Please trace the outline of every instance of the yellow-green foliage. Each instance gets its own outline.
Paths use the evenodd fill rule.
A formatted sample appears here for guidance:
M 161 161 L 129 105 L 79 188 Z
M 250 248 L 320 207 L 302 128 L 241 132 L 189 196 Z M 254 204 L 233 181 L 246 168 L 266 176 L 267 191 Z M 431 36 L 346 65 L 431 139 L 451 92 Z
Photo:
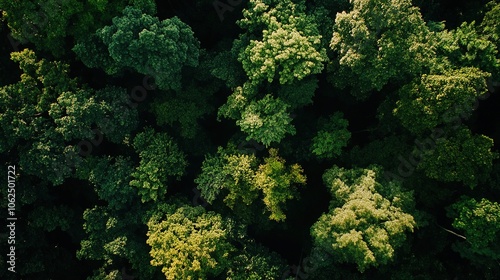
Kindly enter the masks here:
M 167 205 L 165 209 L 165 215 L 157 214 L 152 216 L 148 223 L 147 243 L 150 247 L 151 265 L 160 266 L 167 280 L 185 279 L 190 280 L 199 280 L 206 279 L 210 275 L 215 276 L 221 273 L 227 266 L 229 253 L 234 250 L 229 239 L 231 227 L 219 214 L 212 212 L 206 212 L 201 206 L 195 207 L 188 206 L 174 207 Z
M 407 212 L 413 210 L 412 193 L 402 191 L 399 184 L 391 182 L 386 182 L 382 185 L 379 180 L 382 170 L 375 167 L 367 169 L 355 169 L 347 170 L 343 168 L 334 167 L 326 172 L 323 177 L 325 183 L 334 197 L 328 213 L 323 214 L 311 228 L 311 232 L 315 245 L 330 253 L 337 262 L 344 262 L 355 263 L 361 272 L 372 266 L 376 267 L 387 263 L 393 259 L 396 249 L 401 246 L 408 232 L 412 232 L 416 224 L 413 216 Z
M 296 198 L 298 194 L 296 186 L 305 184 L 306 178 L 301 167 L 297 164 L 289 166 L 285 166 L 285 160 L 279 157 L 275 149 L 269 149 L 270 156 L 264 159 L 264 163 L 259 164 L 259 160 L 253 155 L 241 154 L 230 149 L 226 150 L 219 148 L 218 155 L 216 156 L 207 157 L 203 163 L 202 172 L 195 181 L 197 183 L 203 197 L 211 204 L 218 196 L 224 196 L 223 201 L 230 208 L 250 206 L 260 197 L 268 213 L 269 212 L 269 220 L 284 221 L 286 217 L 284 210 L 285 204 L 288 200 Z
M 243 11 L 244 18 L 238 22 L 241 27 L 248 30 L 250 34 L 255 34 L 256 38 L 251 35 L 249 43 L 239 55 L 239 59 L 242 63 L 244 69 L 251 82 L 257 84 L 263 81 L 271 82 L 276 79 L 281 84 L 288 84 L 312 74 L 316 74 L 322 71 L 323 65 L 327 58 L 325 49 L 321 48 L 321 37 L 315 23 L 305 14 L 305 1 L 273 1 L 251 0 L 247 9 Z

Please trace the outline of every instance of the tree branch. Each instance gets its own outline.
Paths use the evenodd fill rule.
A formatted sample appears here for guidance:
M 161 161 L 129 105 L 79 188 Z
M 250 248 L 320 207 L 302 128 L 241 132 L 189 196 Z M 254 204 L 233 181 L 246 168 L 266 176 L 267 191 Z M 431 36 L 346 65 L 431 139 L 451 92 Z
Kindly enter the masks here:
M 450 233 L 465 240 L 466 240 L 468 239 L 464 236 L 450 230 L 443 227 L 436 223 L 437 227 L 438 226 L 442 229 L 448 232 L 449 233 Z

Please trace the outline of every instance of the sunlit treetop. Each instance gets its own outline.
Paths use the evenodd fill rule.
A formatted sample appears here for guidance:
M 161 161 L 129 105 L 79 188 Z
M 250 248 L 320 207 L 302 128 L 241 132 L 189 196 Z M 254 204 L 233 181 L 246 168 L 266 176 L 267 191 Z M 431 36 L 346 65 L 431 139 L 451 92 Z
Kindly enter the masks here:
M 436 33 L 437 43 L 436 51 L 438 56 L 444 57 L 444 59 L 437 57 L 442 62 L 435 66 L 437 72 L 444 68 L 469 67 L 475 67 L 483 71 L 491 74 L 493 79 L 496 80 L 500 78 L 500 60 L 498 54 L 498 47 L 490 34 L 485 34 L 480 32 L 480 27 L 474 22 L 468 23 L 464 22 L 460 26 L 453 30 L 444 30 Z
M 473 133 L 466 127 L 460 126 L 454 131 L 444 135 L 436 140 L 434 148 L 423 151 L 421 157 L 422 159 L 416 167 L 423 171 L 430 178 L 438 180 L 442 182 L 460 182 L 472 189 L 476 187 L 478 183 L 486 180 L 490 175 L 494 160 L 498 158 L 498 154 L 493 148 L 493 139 L 487 136 Z
M 239 153 L 231 146 L 225 149 L 219 148 L 216 156 L 208 156 L 202 164 L 202 173 L 195 179 L 202 196 L 210 203 L 214 202 L 217 198 L 222 197 L 225 204 L 232 209 L 243 209 L 244 213 L 252 210 L 251 205 L 261 205 L 257 200 L 260 198 L 270 220 L 279 221 L 284 221 L 286 217 L 285 210 L 287 201 L 298 197 L 297 186 L 306 184 L 306 177 L 301 166 L 297 164 L 287 165 L 285 160 L 279 156 L 277 149 L 269 149 L 269 157 L 264 158 L 263 164 L 254 154 L 245 154 Z
M 367 169 L 346 169 L 335 166 L 326 171 L 323 177 L 325 184 L 333 196 L 329 212 L 322 215 L 311 229 L 314 245 L 333 255 L 335 261 L 341 263 L 355 263 L 361 272 L 372 266 L 376 267 L 382 264 L 386 264 L 394 258 L 396 249 L 401 246 L 406 238 L 406 233 L 414 230 L 416 223 L 413 216 L 414 206 L 412 193 L 403 191 L 399 183 L 381 181 L 382 170 L 374 165 Z
M 500 41 L 500 3 L 497 1 L 492 1 L 487 4 L 488 10 L 485 15 L 481 23 L 481 27 L 484 35 L 488 36 L 492 41 L 498 45 Z
M 218 276 L 229 264 L 229 254 L 236 249 L 230 243 L 233 225 L 230 220 L 224 219 L 221 215 L 210 211 L 206 212 L 201 206 L 194 207 L 190 206 L 165 205 L 159 207 L 160 211 L 151 217 L 148 223 L 147 243 L 150 247 L 151 265 L 161 267 L 166 279 L 185 279 L 189 280 L 206 279 L 210 276 Z
M 293 1 L 289 0 L 279 1 L 250 0 L 248 4 L 248 8 L 243 11 L 244 18 L 237 23 L 248 32 L 242 36 L 241 42 L 236 41 L 235 48 L 239 53 L 238 58 L 251 82 L 257 84 L 263 81 L 271 82 L 277 80 L 281 84 L 288 84 L 296 80 L 300 80 L 309 75 L 320 73 L 327 58 L 325 49 L 320 47 L 321 37 L 312 17 L 307 17 L 305 10 L 305 0 Z
M 419 9 L 413 6 L 410 0 L 353 0 L 351 11 L 338 13 L 335 20 L 333 36 L 330 47 L 338 54 L 338 60 L 333 61 L 331 79 L 336 86 L 342 87 L 350 86 L 354 95 L 360 98 L 366 98 L 369 91 L 375 90 L 380 91 L 387 83 L 404 81 L 421 73 L 423 67 L 427 65 L 434 52 L 429 42 L 429 31 L 420 14 Z
M 471 116 L 475 102 L 487 92 L 487 88 L 486 79 L 491 75 L 476 68 L 468 67 L 464 67 L 456 70 L 448 70 L 441 74 L 425 74 L 399 89 L 400 100 L 396 102 L 397 107 L 392 111 L 396 117 L 401 120 L 402 125 L 414 134 L 418 134 L 425 131 L 429 131 L 438 125 L 455 123 L 457 119 L 466 119 Z

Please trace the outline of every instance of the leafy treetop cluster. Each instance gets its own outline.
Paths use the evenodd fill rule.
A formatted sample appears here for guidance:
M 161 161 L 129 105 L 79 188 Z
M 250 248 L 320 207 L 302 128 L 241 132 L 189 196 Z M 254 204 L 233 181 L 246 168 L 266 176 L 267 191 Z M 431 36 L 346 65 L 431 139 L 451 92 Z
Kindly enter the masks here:
M 16 1 L 0 0 L 2 15 L 0 30 L 13 49 L 1 48 L 2 60 L 0 86 L 0 154 L 6 165 L 16 165 L 16 261 L 16 273 L 24 279 L 212 279 L 217 280 L 332 279 L 496 279 L 500 273 L 500 204 L 500 168 L 498 152 L 498 90 L 500 74 L 500 2 L 467 4 L 479 13 L 465 21 L 461 8 L 457 8 L 455 27 L 445 23 L 445 0 L 428 4 L 407 0 L 282 0 L 228 1 L 230 17 L 220 24 L 220 10 L 207 13 L 222 2 L 196 1 L 192 6 L 143 0 L 82 0 Z M 5 254 L 0 257 L 0 279 L 12 279 Z M 0 205 L 7 208 L 13 192 L 3 187 Z

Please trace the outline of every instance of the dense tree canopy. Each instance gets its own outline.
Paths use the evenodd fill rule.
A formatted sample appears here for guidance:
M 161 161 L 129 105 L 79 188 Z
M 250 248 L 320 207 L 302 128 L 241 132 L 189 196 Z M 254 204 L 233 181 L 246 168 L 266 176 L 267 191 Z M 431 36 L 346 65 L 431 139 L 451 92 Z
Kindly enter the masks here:
M 151 200 L 155 201 L 167 192 L 166 186 L 169 176 L 179 179 L 184 174 L 184 170 L 187 164 L 184 154 L 180 151 L 178 147 L 166 133 L 156 133 L 151 129 L 145 129 L 147 130 L 135 136 L 133 144 L 141 159 L 139 165 L 131 175 L 134 179 L 130 183 L 131 186 L 137 187 L 143 201 L 147 201 Z
M 326 171 L 323 178 L 334 198 L 331 204 L 329 213 L 323 214 L 311 229 L 315 245 L 331 253 L 337 262 L 351 262 L 356 263 L 359 270 L 364 271 L 369 267 L 384 264 L 393 259 L 396 249 L 402 245 L 407 231 L 413 231 L 416 225 L 414 217 L 407 211 L 412 211 L 412 194 L 402 191 L 399 185 L 394 182 L 379 183 L 381 170 L 374 167 L 370 169 L 348 170 L 338 167 L 334 167 Z
M 220 147 L 216 156 L 207 157 L 203 163 L 202 169 L 202 173 L 195 181 L 200 189 L 202 195 L 210 204 L 220 195 L 225 195 L 224 202 L 230 209 L 240 208 L 244 205 L 249 206 L 257 199 L 261 197 L 267 211 L 271 220 L 282 221 L 286 218 L 282 208 L 287 200 L 295 198 L 298 196 L 296 185 L 306 183 L 306 178 L 303 174 L 303 169 L 297 164 L 286 166 L 284 160 L 278 156 L 278 151 L 274 149 L 269 150 L 270 156 L 264 159 L 264 163 L 259 164 L 259 160 L 252 154 L 251 155 L 238 153 L 232 155 L 231 147 L 226 150 Z
M 498 158 L 498 154 L 491 150 L 493 144 L 491 139 L 483 135 L 472 135 L 468 129 L 463 128 L 456 131 L 456 134 L 437 139 L 435 148 L 422 153 L 422 160 L 418 166 L 431 178 L 446 182 L 460 182 L 472 188 L 476 186 L 479 180 L 485 180 L 491 170 L 494 159 Z M 457 159 L 461 160 L 457 163 Z
M 34 52 L 27 49 L 21 52 L 12 53 L 12 59 L 18 62 L 23 74 L 19 82 L 0 88 L 2 112 L 0 116 L 3 131 L 0 146 L 1 152 L 18 151 L 20 165 L 27 174 L 37 175 L 55 184 L 60 184 L 71 174 L 74 163 L 67 160 L 77 153 L 87 152 L 88 147 L 77 140 L 87 139 L 97 141 L 102 137 L 116 143 L 121 143 L 126 136 L 137 126 L 137 111 L 126 106 L 127 98 L 123 88 L 109 87 L 96 91 L 84 85 L 79 87 L 77 80 L 68 76 L 68 65 L 60 62 L 52 62 L 45 59 L 38 60 Z
M 251 83 L 257 84 L 263 81 L 271 82 L 276 79 L 281 84 L 291 83 L 295 80 L 300 80 L 309 75 L 319 73 L 323 68 L 323 64 L 326 60 L 325 50 L 321 49 L 320 42 L 321 37 L 314 22 L 305 14 L 305 1 L 297 1 L 298 3 L 289 0 L 283 1 L 271 1 L 253 0 L 249 2 L 249 7 L 243 12 L 244 18 L 238 22 L 240 26 L 249 32 L 242 36 L 242 44 L 249 40 L 247 46 L 240 52 L 238 57 Z
M 394 110 L 394 114 L 401 120 L 403 126 L 412 132 L 416 134 L 431 130 L 437 126 L 443 124 L 451 123 L 460 118 L 465 119 L 471 115 L 476 100 L 487 92 L 486 85 L 486 80 L 490 75 L 476 68 L 459 68 L 461 69 L 447 71 L 443 74 L 431 75 L 424 74 L 418 79 L 402 87 L 399 93 L 401 97 L 397 102 L 397 106 Z
M 463 196 L 461 199 L 452 205 L 448 214 L 454 218 L 452 226 L 464 233 L 463 240 L 456 242 L 454 248 L 464 257 L 472 261 L 474 264 L 493 272 L 499 272 L 497 264 L 500 259 L 500 247 L 496 241 L 500 238 L 500 229 L 499 225 L 500 215 L 500 204 L 484 198 L 480 200 Z
M 213 212 L 205 212 L 201 206 L 195 207 L 188 206 L 171 209 L 166 206 L 167 217 L 164 219 L 155 215 L 149 220 L 148 225 L 149 230 L 147 243 L 151 246 L 150 254 L 152 257 L 151 265 L 156 266 L 161 266 L 166 279 L 206 279 L 208 275 L 219 275 L 228 265 L 228 255 L 233 249 L 230 243 L 231 226 L 230 221 L 224 221 L 221 216 Z M 178 256 L 178 258 L 171 258 L 172 254 Z
M 41 50 L 48 51 L 57 56 L 61 55 L 68 52 L 67 38 L 77 41 L 83 40 L 92 32 L 110 22 L 111 18 L 117 15 L 124 9 L 126 5 L 132 5 L 137 7 L 147 13 L 156 13 L 156 7 L 153 0 L 120 0 L 111 2 L 107 0 L 101 0 L 85 1 L 75 0 L 23 1 L 19 1 L 15 2 L 6 0 L 1 0 L 0 6 L 11 30 L 14 38 L 24 43 L 32 43 Z
M 332 49 L 338 53 L 338 59 L 333 62 L 333 82 L 340 87 L 351 86 L 353 94 L 361 98 L 365 97 L 370 90 L 380 91 L 389 81 L 403 81 L 421 73 L 434 52 L 428 42 L 430 35 L 429 31 L 425 24 L 417 7 L 412 6 L 411 1 L 407 0 L 351 0 L 352 10 L 348 12 L 344 11 L 336 15 L 333 36 L 330 45 Z
M 122 16 L 113 18 L 113 24 L 99 29 L 85 41 L 76 45 L 74 50 L 78 56 L 87 66 L 103 68 L 109 74 L 115 74 L 124 69 L 130 68 L 142 74 L 153 76 L 160 89 L 180 89 L 180 73 L 183 66 L 197 66 L 199 53 L 199 43 L 194 37 L 191 28 L 177 18 L 168 19 L 161 21 L 156 17 L 144 13 L 140 9 L 132 7 L 125 7 Z
M 150 280 L 171 279 L 213 280 L 476 279 L 496 280 L 500 272 L 500 163 L 499 151 L 500 103 L 500 4 L 498 0 L 467 1 L 353 0 L 223 0 L 207 1 L 97 0 L 0 0 L 0 136 L 0 155 L 6 187 L 0 189 L 0 203 L 8 230 L 0 235 L 0 279 Z

